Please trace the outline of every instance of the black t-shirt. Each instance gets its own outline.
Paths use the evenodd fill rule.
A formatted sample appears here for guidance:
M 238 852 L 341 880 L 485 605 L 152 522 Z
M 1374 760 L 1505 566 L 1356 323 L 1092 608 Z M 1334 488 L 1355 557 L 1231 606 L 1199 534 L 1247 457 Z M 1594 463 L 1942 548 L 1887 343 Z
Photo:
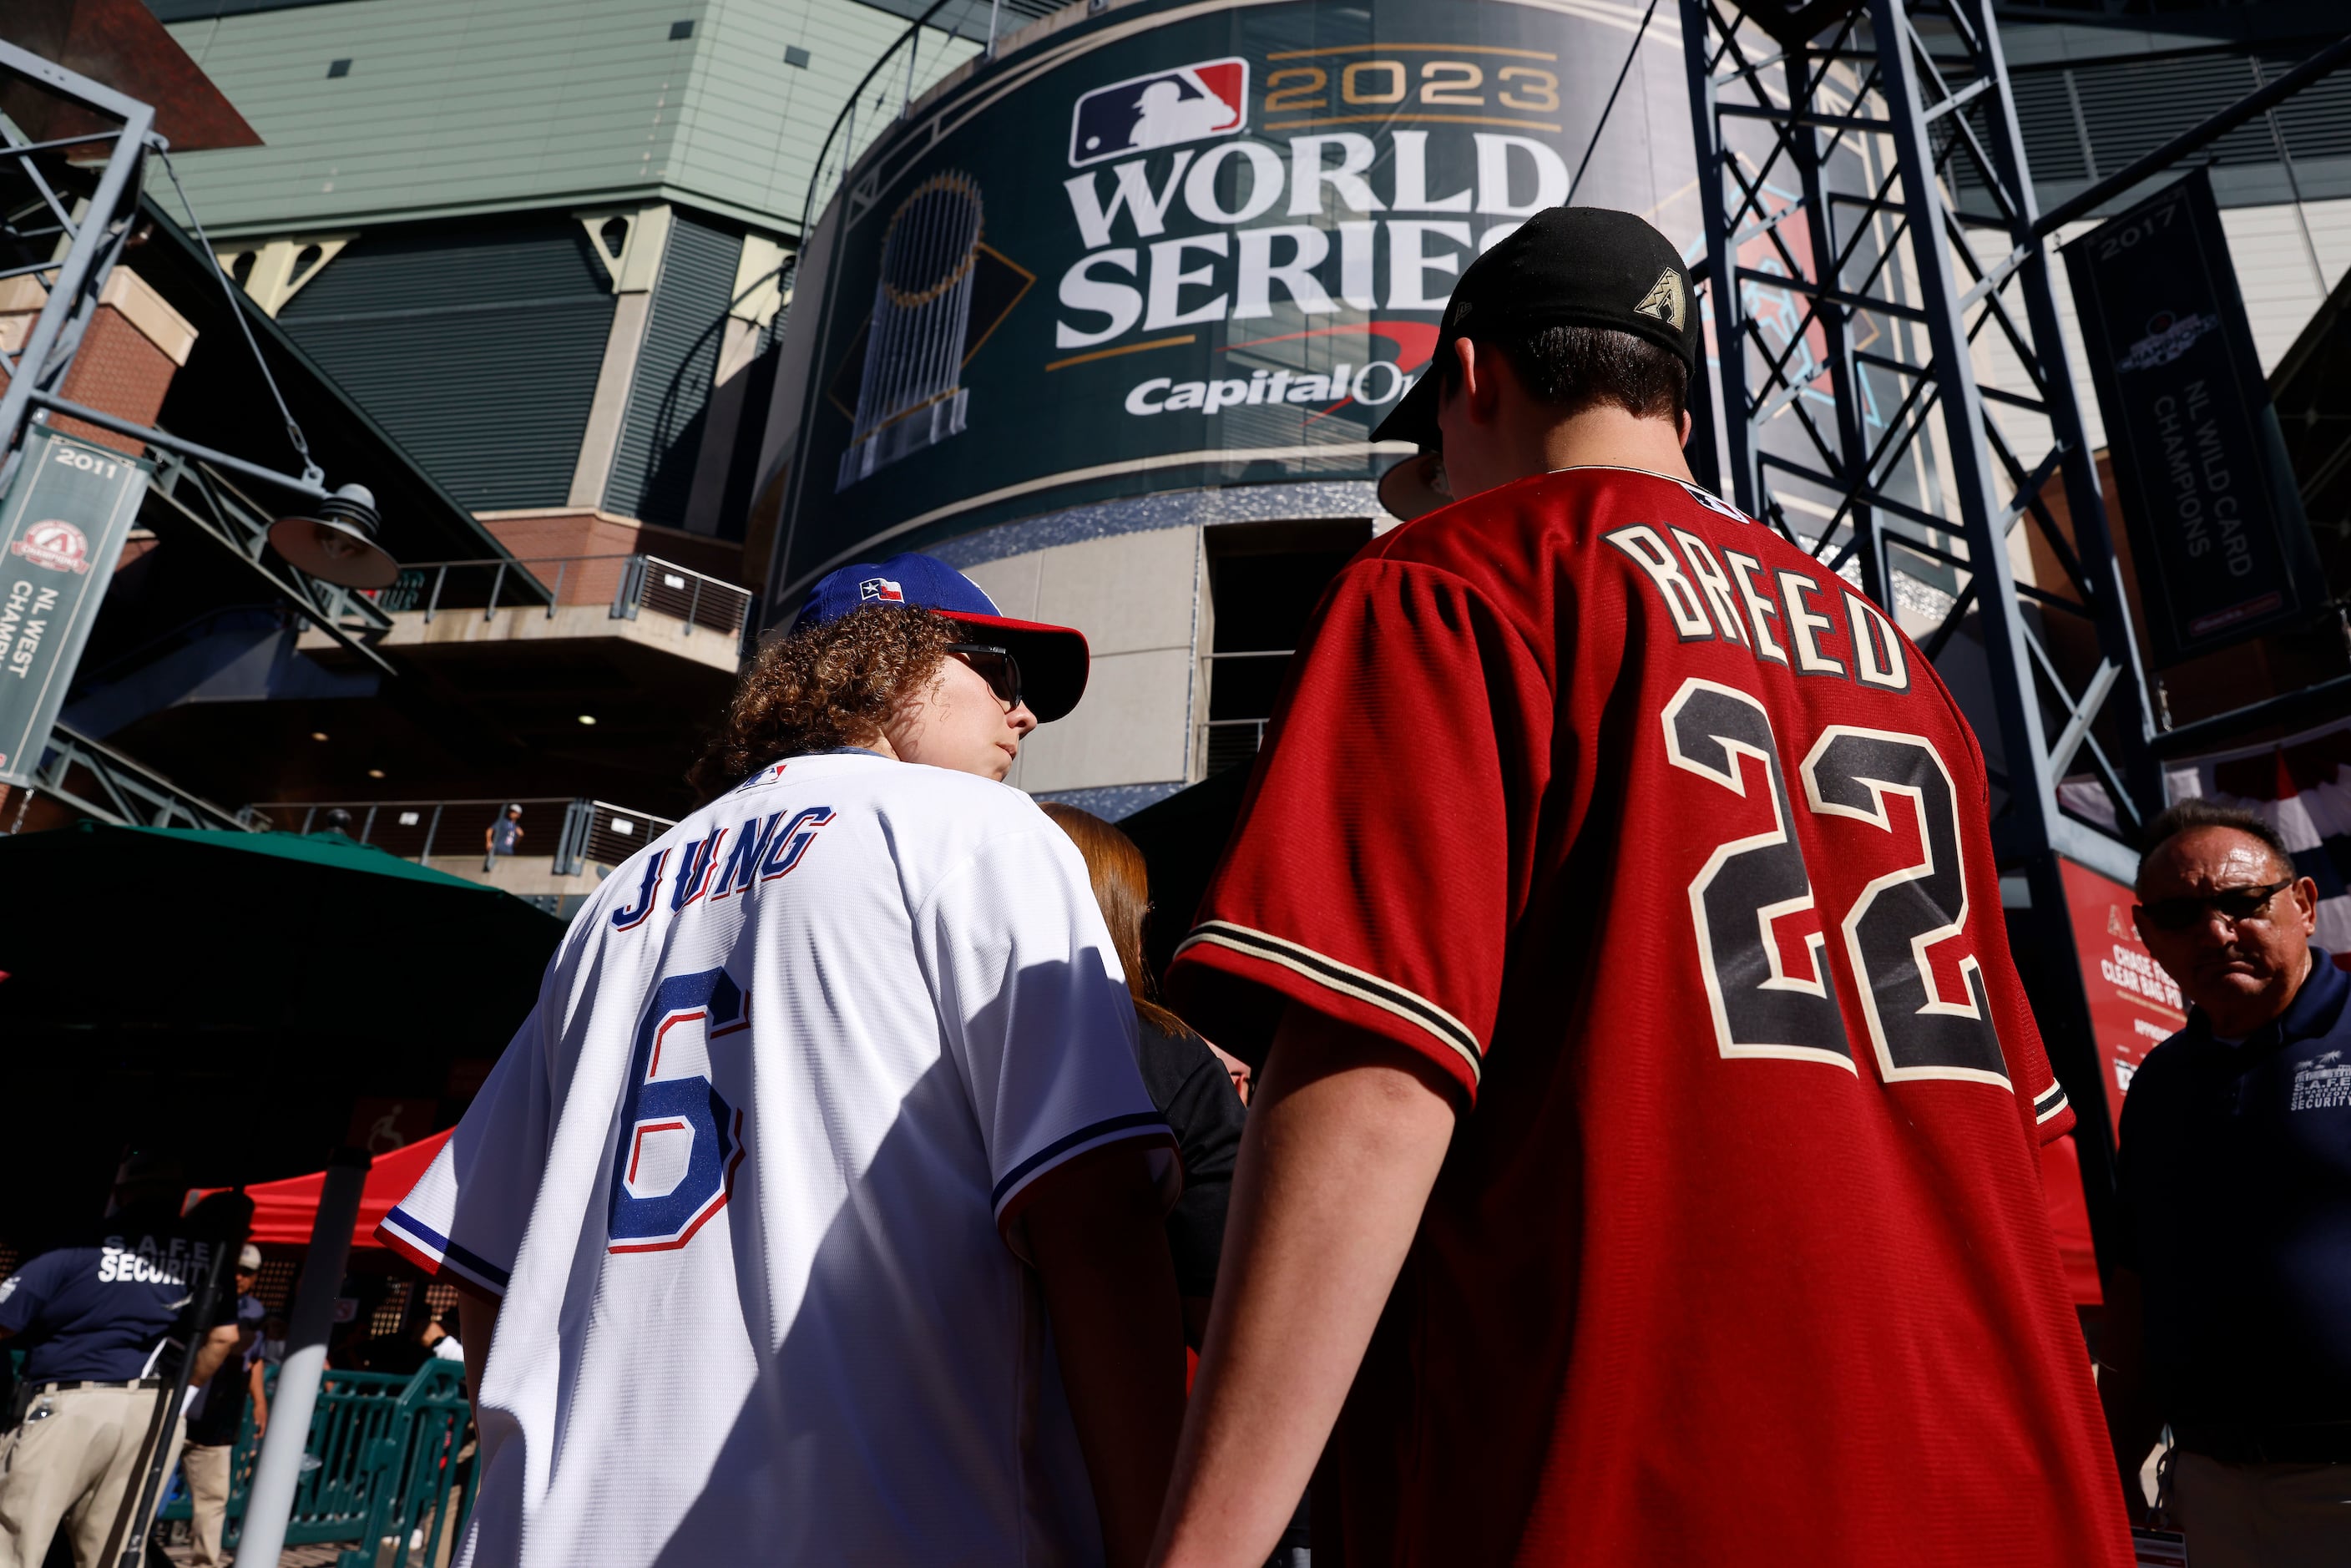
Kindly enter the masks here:
M 2200 1013 L 2148 1055 L 2133 1080 L 2122 1116 L 2118 1178 L 2127 1219 L 2126 1257 L 2144 1276 L 2148 1367 L 2164 1415 L 2191 1448 L 2199 1433 L 2272 1432 L 2307 1424 L 2351 1422 L 2351 977 L 2316 949 L 2312 973 L 2283 1017 L 2235 1047 L 2214 1039 Z
M 241 1429 L 250 1382 L 250 1368 L 259 1357 L 259 1334 L 267 1309 L 257 1298 L 247 1295 L 238 1298 L 235 1319 L 242 1333 L 249 1330 L 254 1338 L 242 1351 L 228 1354 L 199 1396 L 192 1396 L 186 1440 L 193 1446 L 226 1446 L 235 1442 Z
M 190 1326 L 185 1320 L 215 1249 L 229 1243 L 188 1237 L 169 1206 L 124 1210 L 105 1222 L 94 1245 L 61 1248 L 32 1259 L 0 1285 L 0 1327 L 10 1331 L 12 1347 L 26 1350 L 23 1380 L 123 1382 L 175 1375 Z M 235 1296 L 225 1291 L 217 1301 L 213 1324 L 234 1322 Z
M 1147 1092 L 1174 1132 L 1183 1166 L 1184 1190 L 1165 1221 L 1180 1294 L 1206 1298 L 1213 1291 L 1245 1112 L 1226 1068 L 1200 1037 L 1185 1028 L 1171 1033 L 1138 1010 L 1138 1063 Z

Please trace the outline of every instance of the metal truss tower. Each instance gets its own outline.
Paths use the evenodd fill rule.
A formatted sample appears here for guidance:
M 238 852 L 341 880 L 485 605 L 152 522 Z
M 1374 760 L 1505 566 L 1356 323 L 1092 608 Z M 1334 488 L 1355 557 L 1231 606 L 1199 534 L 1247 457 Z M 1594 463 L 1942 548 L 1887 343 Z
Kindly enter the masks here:
M 393 668 L 366 640 L 392 624 L 384 611 L 344 583 L 311 575 L 272 553 L 273 516 L 237 486 L 256 482 L 309 501 L 334 501 L 292 415 L 278 400 L 287 438 L 305 465 L 301 476 L 288 475 L 68 401 L 63 393 L 110 277 L 141 226 L 141 192 L 152 159 L 169 161 L 153 107 L 10 43 L 0 41 L 0 85 L 57 110 L 62 133 L 37 141 L 0 115 L 0 281 L 34 277 L 45 291 L 41 308 L 14 352 L 0 343 L 0 496 L 5 496 L 31 432 L 57 416 L 138 439 L 156 473 L 148 500 L 211 537 L 306 619 L 389 674 Z M 54 727 L 32 786 L 100 821 L 160 826 L 250 827 L 254 825 L 61 723 Z M 268 369 L 240 316 L 234 316 L 274 397 Z M 17 797 L 13 819 L 0 812 L 0 833 L 13 832 L 29 796 Z M 214 267 L 232 313 L 246 305 Z
M 2108 1100 L 2091 1036 L 2056 856 L 2129 881 L 2136 859 L 2118 839 L 2060 810 L 2060 781 L 2085 773 L 2103 786 L 2126 834 L 2163 803 L 2146 687 L 2052 289 L 2049 257 L 1990 0 L 1812 0 L 1812 4 L 1682 0 L 1681 16 L 1706 227 L 1708 279 L 1729 486 L 1740 507 L 1771 523 L 1904 618 L 1938 664 L 1980 643 L 1997 851 L 2005 873 L 2024 878 L 2032 907 L 2010 915 L 2032 938 L 2037 1008 L 2081 1126 L 2085 1184 L 2098 1236 L 2110 1235 Z

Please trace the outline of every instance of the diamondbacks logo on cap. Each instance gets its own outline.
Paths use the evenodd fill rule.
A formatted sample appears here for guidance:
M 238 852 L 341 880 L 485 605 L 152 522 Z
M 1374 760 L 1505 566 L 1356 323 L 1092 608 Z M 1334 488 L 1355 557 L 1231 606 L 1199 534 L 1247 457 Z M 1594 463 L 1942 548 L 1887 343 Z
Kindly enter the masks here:
M 862 580 L 859 585 L 860 602 L 904 602 L 904 595 L 901 584 L 893 580 L 879 577 Z
M 1662 272 L 1643 298 L 1633 307 L 1635 312 L 1663 321 L 1677 332 L 1683 329 L 1686 317 L 1686 297 L 1680 276 L 1677 271 L 1668 268 Z

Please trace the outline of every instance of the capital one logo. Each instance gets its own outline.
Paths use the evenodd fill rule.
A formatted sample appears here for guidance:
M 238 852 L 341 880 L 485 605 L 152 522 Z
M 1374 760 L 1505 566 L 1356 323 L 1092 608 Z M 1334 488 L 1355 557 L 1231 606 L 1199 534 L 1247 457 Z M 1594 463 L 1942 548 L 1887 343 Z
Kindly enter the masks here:
M 1235 134 L 1246 126 L 1249 68 L 1245 59 L 1229 57 L 1195 63 L 1138 77 L 1089 91 L 1073 105 L 1070 163 L 1077 168 L 1155 149 Z

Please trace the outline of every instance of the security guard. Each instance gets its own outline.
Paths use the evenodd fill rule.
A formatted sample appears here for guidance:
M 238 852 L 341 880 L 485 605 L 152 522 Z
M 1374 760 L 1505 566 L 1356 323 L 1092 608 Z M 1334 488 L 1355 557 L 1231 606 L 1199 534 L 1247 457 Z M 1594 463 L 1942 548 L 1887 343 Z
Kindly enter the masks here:
M 67 1247 L 37 1256 L 0 1284 L 0 1336 L 28 1346 L 14 1427 L 0 1439 L 0 1568 L 40 1568 L 60 1527 L 69 1535 L 76 1568 L 114 1568 L 129 1530 L 124 1500 L 141 1486 L 162 1434 L 163 1412 L 190 1331 L 189 1313 L 217 1249 L 240 1239 L 209 1238 L 206 1209 L 180 1217 L 181 1174 L 170 1161 L 136 1154 L 124 1165 L 115 1189 L 115 1206 L 94 1245 Z M 193 1382 L 208 1380 L 238 1342 L 235 1294 L 224 1290 L 196 1353 Z M 175 1455 L 183 1431 L 176 1422 L 167 1442 Z
M 2270 824 L 2252 814 L 2190 800 L 2150 823 L 2137 885 L 2140 936 L 2193 1006 L 2187 1027 L 2149 1053 L 2132 1082 L 2120 1124 L 2119 1176 L 2127 1259 L 2110 1289 L 2101 1383 L 2128 1501 L 2138 1506 L 2138 1469 L 2163 1424 L 2177 1439 L 2164 1462 L 2166 1500 L 2198 1568 L 2284 1568 L 2351 1563 L 2351 976 L 2312 943 L 2317 893 Z

